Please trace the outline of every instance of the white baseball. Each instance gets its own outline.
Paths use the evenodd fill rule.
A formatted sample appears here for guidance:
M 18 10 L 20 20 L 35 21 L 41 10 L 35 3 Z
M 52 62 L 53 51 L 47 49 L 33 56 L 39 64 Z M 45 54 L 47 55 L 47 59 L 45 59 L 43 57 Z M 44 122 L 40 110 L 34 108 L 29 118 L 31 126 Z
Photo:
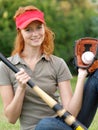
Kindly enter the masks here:
M 85 64 L 91 64 L 93 60 L 95 55 L 94 54 L 94 53 L 90 51 L 87 51 L 83 53 L 81 59 L 82 57 L 82 62 Z

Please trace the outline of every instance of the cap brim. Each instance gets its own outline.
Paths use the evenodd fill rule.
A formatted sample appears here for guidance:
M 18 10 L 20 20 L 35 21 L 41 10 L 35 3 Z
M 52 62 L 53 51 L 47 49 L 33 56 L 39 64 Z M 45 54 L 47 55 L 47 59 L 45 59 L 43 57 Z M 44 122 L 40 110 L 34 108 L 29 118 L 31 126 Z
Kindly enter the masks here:
M 39 21 L 43 23 L 45 22 L 41 19 L 39 18 L 32 18 L 30 19 L 29 19 L 23 23 L 21 24 L 20 29 L 23 29 L 27 27 L 31 22 L 35 21 Z

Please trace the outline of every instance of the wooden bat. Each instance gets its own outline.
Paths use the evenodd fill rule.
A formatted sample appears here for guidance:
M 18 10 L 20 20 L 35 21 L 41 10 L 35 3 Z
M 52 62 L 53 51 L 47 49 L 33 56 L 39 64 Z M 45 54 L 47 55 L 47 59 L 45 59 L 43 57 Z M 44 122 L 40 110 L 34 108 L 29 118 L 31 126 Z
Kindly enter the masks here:
M 76 119 L 76 118 L 67 111 L 59 104 L 51 97 L 45 92 L 32 82 L 31 78 L 27 83 L 38 95 L 47 105 L 55 111 L 60 118 L 63 118 L 64 122 L 68 124 L 73 130 L 87 130 L 87 128 L 77 120 Z M 16 73 L 20 71 L 20 70 L 11 63 L 1 52 L 0 54 L 0 58 L 10 69 Z

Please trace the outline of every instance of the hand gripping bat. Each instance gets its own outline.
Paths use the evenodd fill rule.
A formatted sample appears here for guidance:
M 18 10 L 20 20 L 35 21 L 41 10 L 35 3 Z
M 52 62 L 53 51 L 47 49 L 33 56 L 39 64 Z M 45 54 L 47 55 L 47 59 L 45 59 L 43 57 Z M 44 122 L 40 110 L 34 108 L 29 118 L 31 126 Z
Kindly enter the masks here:
M 64 122 L 70 126 L 73 130 L 87 130 L 87 128 L 77 120 L 76 120 L 74 116 L 72 115 L 67 111 L 60 105 L 51 97 L 45 92 L 32 82 L 31 78 L 27 83 L 38 95 L 47 105 L 55 111 L 60 118 L 63 118 Z M 20 70 L 13 65 L 1 52 L 0 54 L 0 58 L 12 71 L 16 73 L 20 71 Z

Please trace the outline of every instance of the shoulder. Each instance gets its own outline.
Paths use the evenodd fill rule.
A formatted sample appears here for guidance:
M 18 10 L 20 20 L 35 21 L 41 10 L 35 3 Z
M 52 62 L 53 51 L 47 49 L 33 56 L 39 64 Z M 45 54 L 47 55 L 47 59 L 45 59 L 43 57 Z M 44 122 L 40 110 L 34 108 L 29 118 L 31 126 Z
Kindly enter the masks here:
M 17 54 L 12 56 L 11 56 L 7 58 L 11 63 L 15 65 L 16 64 L 20 62 L 21 60 L 20 56 Z
M 53 68 L 57 70 L 62 69 L 68 69 L 68 67 L 65 61 L 64 60 L 64 59 L 54 55 L 52 55 L 50 56 L 50 60 L 49 60 L 51 65 L 52 65 Z
M 54 55 L 51 55 L 50 57 L 50 61 L 56 63 L 61 64 L 59 63 L 64 63 L 65 62 L 64 59 Z
M 65 60 L 64 59 L 54 55 L 51 55 L 50 58 L 51 65 L 52 64 L 58 68 L 65 67 L 66 69 L 67 65 L 67 64 Z
M 54 55 L 51 55 L 50 60 L 52 65 L 52 69 L 53 67 L 57 75 L 57 78 L 58 82 L 59 82 L 71 79 L 72 77 L 71 73 L 67 64 L 64 60 L 63 58 L 58 57 Z
M 0 70 L 3 69 L 8 69 L 8 67 L 5 62 L 7 61 L 9 61 L 14 64 L 17 64 L 15 63 L 19 62 L 18 58 L 19 60 L 18 55 L 14 55 L 14 56 L 7 57 L 4 63 L 4 61 L 1 60 L 0 63 Z

